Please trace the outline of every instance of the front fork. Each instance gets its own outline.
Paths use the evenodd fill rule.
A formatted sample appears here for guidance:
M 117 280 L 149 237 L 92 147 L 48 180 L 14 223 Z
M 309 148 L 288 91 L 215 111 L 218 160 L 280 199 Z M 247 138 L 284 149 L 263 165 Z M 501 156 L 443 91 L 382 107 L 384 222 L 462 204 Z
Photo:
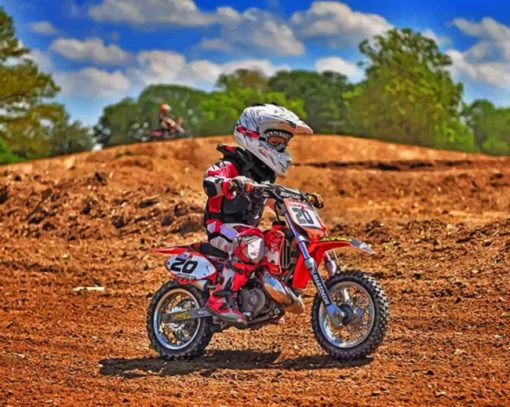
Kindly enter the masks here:
M 284 216 L 287 222 L 298 242 L 299 247 L 304 259 L 304 264 L 310 273 L 315 286 L 327 311 L 329 317 L 335 327 L 338 328 L 343 325 L 343 321 L 346 315 L 333 301 L 325 284 L 319 273 L 317 265 L 314 258 L 309 253 L 307 248 L 305 239 L 298 231 L 294 225 L 288 213 L 285 211 Z
M 339 268 L 338 264 L 334 262 L 334 261 L 331 257 L 327 251 L 324 256 L 324 263 L 327 271 L 330 277 L 334 276 L 336 274 L 340 271 Z

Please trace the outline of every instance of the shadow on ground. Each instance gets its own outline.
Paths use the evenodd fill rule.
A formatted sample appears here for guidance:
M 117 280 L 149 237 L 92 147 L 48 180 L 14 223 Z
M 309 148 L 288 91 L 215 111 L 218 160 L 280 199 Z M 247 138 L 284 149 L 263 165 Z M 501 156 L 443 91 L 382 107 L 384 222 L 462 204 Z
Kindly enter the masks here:
M 117 376 L 127 378 L 143 377 L 148 375 L 167 376 L 183 375 L 198 372 L 206 378 L 219 369 L 232 370 L 251 370 L 255 369 L 304 370 L 327 369 L 331 368 L 342 369 L 367 365 L 373 360 L 368 358 L 347 362 L 339 362 L 326 355 L 310 356 L 305 356 L 279 361 L 280 352 L 263 353 L 256 351 L 217 350 L 190 361 L 171 361 L 154 357 L 105 359 L 100 361 L 100 374 L 107 376 Z

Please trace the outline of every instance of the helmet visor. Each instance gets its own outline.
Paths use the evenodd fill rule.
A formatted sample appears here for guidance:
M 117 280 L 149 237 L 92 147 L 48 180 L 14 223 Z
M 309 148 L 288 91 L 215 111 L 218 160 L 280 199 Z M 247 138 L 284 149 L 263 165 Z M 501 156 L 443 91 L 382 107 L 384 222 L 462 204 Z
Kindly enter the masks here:
M 281 136 L 270 136 L 266 138 L 269 145 L 270 144 L 273 148 L 278 149 L 282 148 L 284 149 L 287 145 L 289 140 Z
M 278 151 L 283 152 L 286 148 L 289 142 L 291 135 L 285 132 L 279 131 L 272 131 L 270 130 L 266 132 L 266 141 L 269 146 Z

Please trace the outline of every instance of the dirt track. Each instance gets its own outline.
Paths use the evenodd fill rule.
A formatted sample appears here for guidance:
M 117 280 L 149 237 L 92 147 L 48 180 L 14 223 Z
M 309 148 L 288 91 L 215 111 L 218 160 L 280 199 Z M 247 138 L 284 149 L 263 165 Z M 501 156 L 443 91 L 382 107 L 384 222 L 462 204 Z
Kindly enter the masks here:
M 351 252 L 343 255 L 345 265 L 372 271 L 385 288 L 391 301 L 392 319 L 385 344 L 372 357 L 349 365 L 336 363 L 323 354 L 312 335 L 308 315 L 287 317 L 286 324 L 253 331 L 229 331 L 215 336 L 205 356 L 192 362 L 163 362 L 149 349 L 145 329 L 145 313 L 149 298 L 168 276 L 160 266 L 162 259 L 148 254 L 151 247 L 201 239 L 201 214 L 204 198 L 200 190 L 202 171 L 217 156 L 213 148 L 220 138 L 141 145 L 0 168 L 0 405 L 263 405 L 489 405 L 510 405 L 510 160 L 392 145 L 372 141 L 314 135 L 312 145 L 296 138 L 293 148 L 297 164 L 286 183 L 293 186 L 322 193 L 328 205 L 322 214 L 337 233 L 353 235 L 371 243 L 378 253 L 373 257 Z M 72 292 L 78 286 L 101 286 L 105 291 Z M 306 302 L 309 308 L 313 292 L 310 288 Z

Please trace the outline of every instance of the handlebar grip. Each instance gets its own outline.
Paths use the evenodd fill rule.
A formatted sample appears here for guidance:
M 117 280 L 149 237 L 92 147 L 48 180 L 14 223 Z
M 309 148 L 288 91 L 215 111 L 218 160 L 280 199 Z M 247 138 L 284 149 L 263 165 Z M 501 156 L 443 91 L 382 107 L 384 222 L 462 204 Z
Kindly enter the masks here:
M 233 181 L 229 181 L 228 185 L 227 186 L 227 191 L 230 192 L 234 192 L 238 191 L 238 185 Z
M 228 187 L 227 185 L 227 190 L 230 192 L 242 192 L 247 193 L 251 192 L 254 188 L 254 184 L 247 181 L 237 180 L 235 178 L 230 181 Z

